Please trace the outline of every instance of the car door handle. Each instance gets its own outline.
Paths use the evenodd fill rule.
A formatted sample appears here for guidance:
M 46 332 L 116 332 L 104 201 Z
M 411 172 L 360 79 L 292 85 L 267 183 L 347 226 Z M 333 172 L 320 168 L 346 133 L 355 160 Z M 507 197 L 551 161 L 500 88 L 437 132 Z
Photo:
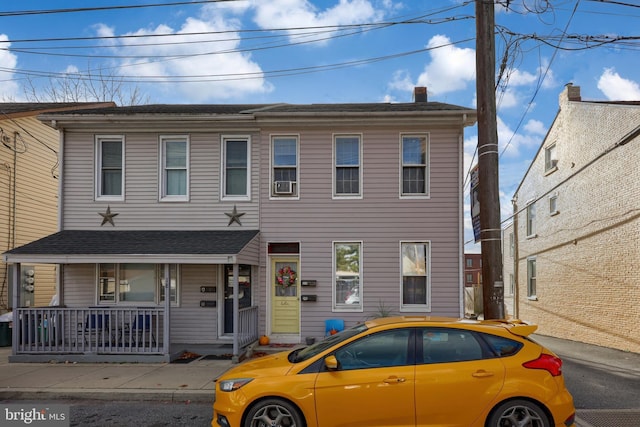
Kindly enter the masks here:
M 481 370 L 475 372 L 471 375 L 474 377 L 481 378 L 494 376 L 494 373 L 489 371 Z
M 400 377 L 392 376 L 384 380 L 385 383 L 402 383 L 406 381 L 406 379 L 402 377 Z

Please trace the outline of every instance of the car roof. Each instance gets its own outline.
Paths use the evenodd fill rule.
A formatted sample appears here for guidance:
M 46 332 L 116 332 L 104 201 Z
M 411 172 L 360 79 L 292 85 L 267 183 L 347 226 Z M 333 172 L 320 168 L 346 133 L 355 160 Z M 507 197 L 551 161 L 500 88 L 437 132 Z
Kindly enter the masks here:
M 518 319 L 477 320 L 465 318 L 442 317 L 432 316 L 397 316 L 395 317 L 387 317 L 372 319 L 365 322 L 368 328 L 372 328 L 395 324 L 404 325 L 441 326 L 459 327 L 463 325 L 470 326 L 474 325 L 479 329 L 487 331 L 494 328 L 498 328 L 506 330 L 515 335 L 525 337 L 531 334 L 537 329 L 537 325 L 528 323 Z

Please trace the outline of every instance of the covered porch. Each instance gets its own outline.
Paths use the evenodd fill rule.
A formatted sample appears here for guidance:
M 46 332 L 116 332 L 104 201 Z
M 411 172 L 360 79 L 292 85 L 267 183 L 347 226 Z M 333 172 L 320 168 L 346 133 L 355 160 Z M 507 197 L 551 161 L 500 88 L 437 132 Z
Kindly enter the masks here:
M 143 232 L 121 231 L 64 231 L 4 253 L 5 262 L 11 263 L 13 320 L 11 362 L 47 362 L 51 361 L 90 362 L 170 362 L 192 347 L 220 344 L 231 350 L 233 360 L 238 361 L 247 347 L 258 339 L 258 306 L 241 299 L 238 278 L 242 276 L 239 271 L 240 265 L 258 265 L 258 231 L 172 231 Z M 221 339 L 201 341 L 180 335 L 172 320 L 179 319 L 180 310 L 198 310 L 176 306 L 176 301 L 163 297 L 181 291 L 170 288 L 177 278 L 171 276 L 170 265 L 192 265 L 227 266 L 231 283 L 224 301 L 232 317 L 231 328 Z M 65 267 L 84 266 L 125 262 L 159 265 L 159 275 L 162 283 L 155 304 L 118 304 L 101 298 L 99 290 L 88 305 L 77 304 L 78 297 L 74 297 L 74 288 L 65 282 Z M 21 263 L 47 264 L 52 263 L 59 265 L 58 305 L 46 307 L 25 307 L 21 300 Z M 96 272 L 94 283 L 85 285 L 99 287 Z M 136 242 L 135 250 L 126 242 Z M 192 304 L 193 295 L 187 299 Z

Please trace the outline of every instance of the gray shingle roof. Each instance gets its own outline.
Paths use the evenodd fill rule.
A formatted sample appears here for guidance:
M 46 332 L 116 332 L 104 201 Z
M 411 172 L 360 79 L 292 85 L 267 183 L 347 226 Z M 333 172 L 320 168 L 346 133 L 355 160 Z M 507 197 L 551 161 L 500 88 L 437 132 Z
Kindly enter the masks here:
M 114 107 L 87 109 L 60 112 L 56 115 L 79 115 L 83 116 L 94 115 L 134 115 L 138 114 L 147 115 L 253 115 L 321 113 L 376 113 L 426 111 L 470 111 L 470 108 L 436 102 L 414 102 L 410 103 L 371 103 L 317 104 L 174 104 L 160 104 Z
M 168 255 L 172 254 L 193 255 L 216 255 L 237 254 L 258 234 L 259 230 L 222 230 L 214 231 L 208 230 L 186 231 L 120 231 L 64 230 L 17 248 L 5 252 L 5 254 L 20 255 Z
M 102 107 L 115 106 L 115 103 L 107 102 L 102 103 L 98 102 L 74 102 L 44 103 L 16 102 L 17 103 L 9 102 L 7 103 L 0 103 L 0 120 L 5 116 L 10 116 L 18 114 L 23 115 L 26 113 L 34 113 L 57 112 L 71 109 L 75 111 L 89 107 Z

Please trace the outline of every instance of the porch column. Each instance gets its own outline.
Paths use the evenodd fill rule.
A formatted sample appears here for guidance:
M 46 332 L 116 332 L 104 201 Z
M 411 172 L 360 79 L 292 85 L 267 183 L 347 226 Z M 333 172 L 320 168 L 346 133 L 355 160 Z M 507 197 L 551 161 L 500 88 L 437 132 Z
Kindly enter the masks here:
M 10 266 L 12 270 L 12 282 L 11 284 L 13 293 L 12 296 L 12 313 L 13 317 L 12 332 L 12 348 L 11 353 L 14 357 L 17 353 L 19 333 L 20 329 L 18 309 L 20 306 L 20 295 L 21 273 L 21 263 L 15 263 Z
M 171 283 L 170 264 L 165 262 L 164 267 L 164 292 L 165 298 L 164 305 L 163 328 L 163 354 L 170 354 L 170 318 L 171 296 Z
M 233 266 L 233 354 L 232 358 L 234 363 L 239 363 L 239 338 L 238 336 L 240 328 L 239 327 L 239 266 L 236 262 Z

